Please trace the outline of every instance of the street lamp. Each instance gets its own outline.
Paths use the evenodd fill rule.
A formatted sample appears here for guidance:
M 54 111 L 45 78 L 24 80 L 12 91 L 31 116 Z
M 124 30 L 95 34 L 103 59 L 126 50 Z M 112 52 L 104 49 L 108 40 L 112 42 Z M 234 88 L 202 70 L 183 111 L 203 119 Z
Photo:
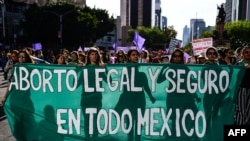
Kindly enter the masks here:
M 2 17 L 2 22 L 3 36 L 3 46 L 5 43 L 5 36 L 6 38 L 5 29 L 5 5 L 4 0 L 1 0 L 0 3 L 1 3 Z
M 69 14 L 73 12 L 75 10 L 74 9 L 70 10 L 65 12 L 66 13 L 60 14 L 59 14 L 53 11 L 44 11 L 55 15 L 59 18 L 59 22 L 60 26 L 59 24 L 60 29 L 58 34 L 58 38 L 60 38 L 60 47 L 62 48 L 63 39 L 61 38 L 63 37 L 62 34 L 63 23 L 62 22 L 64 16 Z

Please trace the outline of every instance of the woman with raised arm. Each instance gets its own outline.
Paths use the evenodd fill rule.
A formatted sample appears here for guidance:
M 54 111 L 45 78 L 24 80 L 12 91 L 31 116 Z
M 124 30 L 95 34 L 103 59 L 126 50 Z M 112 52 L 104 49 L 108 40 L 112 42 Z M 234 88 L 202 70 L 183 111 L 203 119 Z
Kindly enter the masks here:
M 27 52 L 28 51 L 21 51 L 17 52 L 17 54 L 15 53 L 13 53 L 13 57 L 14 57 L 14 54 L 16 55 L 17 55 L 18 61 L 14 64 L 12 65 L 16 65 L 19 63 L 34 63 L 34 62 L 30 56 Z M 13 76 L 12 69 L 15 67 L 13 66 L 12 66 L 10 70 L 8 70 L 12 73 L 11 74 L 9 78 L 9 82 L 4 96 L 2 97 L 1 102 L 4 103 L 8 95 L 9 88 L 9 84 Z

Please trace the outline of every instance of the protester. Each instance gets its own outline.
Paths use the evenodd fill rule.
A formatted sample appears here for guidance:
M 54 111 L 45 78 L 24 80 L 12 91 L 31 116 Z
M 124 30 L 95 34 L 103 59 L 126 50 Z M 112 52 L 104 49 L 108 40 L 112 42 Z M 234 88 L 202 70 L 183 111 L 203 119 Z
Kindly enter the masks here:
M 181 49 L 175 49 L 172 54 L 171 56 L 170 63 L 175 64 L 185 64 L 185 60 L 184 53 Z
M 56 58 L 55 56 L 58 54 L 55 54 L 53 50 L 48 50 L 46 54 L 46 55 L 43 56 L 47 58 L 45 58 L 46 60 L 47 61 L 52 64 L 55 64 Z
M 110 57 L 109 61 L 110 59 L 109 63 L 111 64 L 115 64 L 116 58 L 117 60 L 115 53 L 116 52 L 110 52 Z
M 15 137 L 17 141 L 32 140 L 34 140 L 34 135 L 36 123 L 34 117 L 34 115 L 32 114 L 34 111 L 34 107 L 33 103 L 30 98 L 31 97 L 31 93 L 28 91 L 27 91 L 24 93 L 15 93 L 11 95 L 10 96 L 8 95 L 9 93 L 10 82 L 12 78 L 13 77 L 14 77 L 13 71 L 12 74 L 9 80 L 9 81 L 5 94 L 1 100 L 3 104 L 8 96 L 9 96 L 9 107 L 12 111 L 12 114 L 16 117 L 18 117 L 13 120 L 15 126 L 12 128 L 13 134 Z M 20 50 L 18 54 L 18 62 L 17 64 L 29 63 L 33 63 L 34 65 L 34 61 L 31 57 L 27 50 Z M 20 104 L 17 107 L 15 100 L 19 99 L 23 99 L 21 98 L 26 99 L 23 101 L 21 100 L 17 102 Z M 23 111 L 19 109 L 24 109 L 24 107 L 29 107 L 30 111 Z M 26 124 L 29 123 L 31 124 Z
M 156 54 L 156 56 L 152 59 L 152 63 L 161 63 L 161 59 L 163 55 L 163 50 L 159 49 Z
M 237 47 L 239 48 L 236 48 L 235 52 L 236 62 L 237 62 L 241 61 L 242 57 L 242 47 Z
M 27 51 L 21 50 L 23 51 L 19 51 L 18 56 L 18 63 L 15 64 L 15 65 L 19 63 L 34 63 L 34 62 Z M 5 94 L 1 100 L 2 103 L 4 103 L 8 95 L 9 84 L 8 82 L 8 86 L 6 90 Z M 13 76 L 13 75 L 12 73 L 9 79 L 9 83 L 10 82 Z M 13 66 L 12 67 L 13 69 Z
M 0 59 L 1 63 L 1 67 L 4 72 L 4 76 L 7 80 L 7 74 L 4 70 L 5 67 L 7 62 L 8 62 L 8 60 L 7 53 L 4 51 L 2 51 L 1 54 L 1 58 Z
M 11 59 L 9 59 L 4 69 L 4 70 L 7 74 L 7 78 L 9 81 L 11 74 L 11 70 L 15 64 L 16 65 L 18 62 L 18 51 L 17 50 L 13 50 L 12 52 L 11 50 Z
M 89 121 L 90 115 L 86 113 L 86 109 L 89 108 L 96 108 L 98 114 L 99 111 L 102 107 L 102 93 L 95 90 L 92 92 L 86 92 L 82 93 L 81 104 L 82 110 L 84 114 L 84 129 L 86 140 L 98 140 L 96 139 L 98 136 L 97 121 L 97 117 L 96 113 L 93 117 L 93 124 L 94 122 L 93 129 L 93 133 L 91 134 L 88 132 L 90 131 L 89 126 Z M 95 73 L 93 73 L 95 68 L 98 67 L 104 67 L 104 64 L 101 58 L 100 52 L 98 48 L 94 47 L 90 47 L 87 53 L 87 55 L 85 64 L 86 66 L 90 66 L 89 68 L 89 72 L 88 74 L 89 78 L 95 78 Z M 96 85 L 94 81 L 90 81 L 89 86 L 89 87 L 93 87 Z
M 115 63 L 126 63 L 126 58 L 125 54 L 117 54 L 116 56 Z
M 68 65 L 79 65 L 79 56 L 77 51 L 72 51 L 70 54 L 70 58 L 71 58 L 70 62 L 68 62 Z
M 7 80 L 7 75 L 9 70 L 8 69 L 4 69 L 8 66 L 9 66 L 10 63 L 12 63 L 12 59 L 11 54 L 9 51 L 7 54 L 7 61 L 4 68 L 3 67 L 4 75 L 4 80 Z
M 140 72 L 139 72 L 138 68 L 135 64 L 139 63 L 139 59 L 140 55 L 138 50 L 133 48 L 128 51 L 127 55 L 128 61 L 129 66 L 125 67 L 127 68 L 129 77 L 131 77 L 133 69 L 136 73 L 136 76 L 134 76 L 135 83 L 138 87 L 142 87 L 144 89 L 141 91 L 132 91 L 130 90 L 126 87 L 123 88 L 123 91 L 115 107 L 116 111 L 121 115 L 124 110 L 127 109 L 131 112 L 132 116 L 132 125 L 131 130 L 128 134 L 128 136 L 127 140 L 130 141 L 139 141 L 141 136 L 137 134 L 137 130 L 138 116 L 138 109 L 139 109 L 144 113 L 146 106 L 146 98 L 145 93 L 146 93 L 153 104 L 156 101 L 152 94 L 148 84 L 147 82 L 149 81 L 144 73 Z M 127 119 L 126 121 L 125 121 L 128 126 L 129 122 Z
M 79 64 L 80 66 L 84 66 L 85 64 L 86 56 L 84 52 L 78 52 L 79 56 L 79 60 L 78 58 Z
M 34 52 L 34 56 L 42 60 L 44 60 L 44 56 L 42 50 L 37 50 Z
M 90 49 L 88 51 L 86 60 L 85 65 L 88 66 L 103 66 L 104 64 L 103 59 L 102 61 L 100 53 L 99 49 L 98 49 L 95 47 L 90 47 Z
M 187 64 L 197 64 L 197 58 L 196 57 L 193 53 L 192 51 L 190 54 L 190 57 L 188 59 Z
M 69 64 L 70 60 L 71 62 L 70 54 L 69 50 L 65 49 L 64 50 L 63 48 L 62 53 L 65 59 L 66 64 Z
M 119 50 L 115 55 L 116 58 L 115 63 L 127 63 L 127 57 L 125 51 L 121 50 Z
M 56 57 L 56 59 L 55 64 L 62 65 L 66 65 L 65 58 L 63 55 L 64 54 L 58 54 Z
M 169 63 L 169 56 L 168 55 L 164 55 L 163 57 L 162 55 L 161 63 L 165 63 L 165 64 Z
M 143 50 L 140 55 L 140 59 L 139 63 L 149 63 L 150 58 L 149 57 L 149 52 L 147 50 Z
M 139 57 L 140 55 L 137 49 L 130 49 L 127 54 L 128 62 L 129 63 L 138 63 L 139 61 Z
M 197 108 L 194 108 L 196 103 L 200 102 L 200 100 L 198 97 L 195 93 L 191 95 L 181 93 L 177 93 L 173 92 L 174 93 L 168 93 L 166 96 L 166 107 L 168 107 L 168 109 L 180 109 L 180 113 L 182 113 L 182 114 L 179 115 L 181 117 L 183 113 L 184 110 L 184 109 L 192 107 L 194 111 L 197 111 Z M 164 65 L 161 71 L 159 77 L 158 75 L 157 83 L 167 83 L 165 82 L 166 78 L 165 73 L 170 67 L 173 69 L 179 69 L 184 71 L 182 72 L 189 72 L 189 68 L 187 67 L 185 63 L 185 59 L 184 52 L 180 49 L 176 49 L 172 52 L 171 56 L 170 63 L 169 65 Z M 178 116 L 175 112 L 174 114 L 173 112 L 170 118 L 169 118 L 172 122 L 171 130 L 175 132 L 173 132 L 173 137 L 176 137 L 177 123 L 176 121 Z M 184 88 L 187 80 L 185 79 L 183 79 L 183 83 L 180 83 L 179 86 L 180 88 Z M 193 124 L 192 122 L 187 122 L 186 125 L 186 127 L 190 128 Z M 178 82 L 178 78 L 176 76 L 171 79 L 175 82 Z M 170 83 L 168 87 L 171 88 L 175 87 L 174 85 Z M 197 138 L 189 136 L 190 140 L 194 140 Z M 180 132 L 182 133 L 185 131 L 181 130 Z M 167 140 L 167 136 L 166 139 L 164 140 Z M 172 74 L 173 76 L 175 75 L 173 74 Z M 192 83 L 192 81 L 189 82 Z
M 111 58 L 110 60 L 111 55 L 110 51 L 107 49 L 103 51 L 102 56 L 103 57 L 101 57 L 104 63 L 108 64 L 112 63 L 110 62 Z
M 204 55 L 203 54 L 202 52 L 197 58 L 198 60 L 198 64 L 205 64 L 206 63 L 206 59 Z
M 245 74 L 242 81 L 241 82 L 240 89 L 239 89 L 236 103 L 235 118 L 235 124 L 240 125 L 250 125 L 250 82 L 249 84 L 250 76 L 250 47 L 248 46 L 247 46 L 242 49 L 242 60 L 238 63 L 236 64 L 243 66 L 245 66 Z
M 131 49 L 126 53 L 122 51 L 116 54 L 116 63 L 130 63 L 125 65 L 128 72 L 128 76 L 133 69 L 133 67 L 136 75 L 134 81 L 136 87 L 143 88 L 143 92 L 136 92 L 132 93 L 124 89 L 121 95 L 121 101 L 125 102 L 124 107 L 121 106 L 120 103 L 116 105 L 121 109 L 128 108 L 135 116 L 136 108 L 144 110 L 146 105 L 144 98 L 149 98 L 153 104 L 156 101 L 147 88 L 144 84 L 145 82 L 151 81 L 144 77 L 144 73 L 143 73 L 138 70 L 141 66 L 137 63 L 148 62 L 147 56 L 145 59 L 147 61 L 143 61 L 144 57 L 140 60 L 140 56 L 144 56 L 145 52 L 140 55 L 138 49 Z M 86 108 L 96 108 L 98 114 L 98 110 L 102 108 L 102 92 L 87 92 L 82 93 L 81 105 L 84 115 L 84 128 L 86 139 L 95 140 L 98 135 L 97 126 L 93 124 L 93 134 L 89 134 L 89 114 L 85 113 Z M 249 124 L 249 97 L 244 97 L 247 93 L 247 96 L 250 95 L 250 86 L 243 84 L 248 84 L 249 78 L 249 72 L 245 74 L 244 82 L 241 83 L 241 88 L 238 95 L 236 111 L 235 116 L 235 124 Z M 87 66 L 88 74 L 88 78 L 95 78 L 93 73 L 96 68 L 103 68 L 105 64 L 102 59 L 99 49 L 94 47 L 90 47 L 86 54 L 78 54 L 83 58 L 73 59 L 76 51 L 72 51 L 69 61 L 73 64 L 74 60 L 78 60 L 78 62 Z M 191 107 L 195 107 L 195 104 L 200 104 L 199 98 L 195 94 L 182 96 L 175 93 L 166 95 L 166 105 L 163 107 L 170 107 L 175 109 L 179 108 L 181 112 L 185 108 L 191 105 Z M 158 55 L 162 57 L 154 63 L 172 63 L 163 65 L 162 71 L 166 71 L 168 67 L 173 67 L 173 70 L 185 70 L 186 73 L 190 71 L 185 64 L 185 60 L 184 53 L 181 49 L 175 49 L 171 56 L 170 62 L 168 55 Z M 205 53 L 208 59 L 207 61 L 204 54 L 198 55 L 198 63 L 201 64 L 218 65 L 218 57 L 219 57 L 217 49 L 213 47 L 209 47 Z M 248 64 L 250 64 L 249 52 L 250 52 L 249 48 L 245 47 L 243 52 L 244 52 L 242 59 L 239 65 L 243 65 L 246 66 L 246 70 L 249 70 Z M 61 53 L 56 56 L 56 64 L 66 64 L 65 59 Z M 28 57 L 25 62 L 25 55 L 21 51 L 18 60 L 24 63 L 28 62 L 32 63 L 32 58 L 30 62 Z M 165 80 L 156 83 L 162 83 L 166 81 L 166 77 L 165 73 L 161 72 L 158 78 Z M 203 105 L 205 113 L 211 112 L 213 108 L 206 107 L 205 105 L 211 106 L 211 104 L 205 104 Z M 129 139 L 131 139 L 131 134 L 134 134 L 133 137 L 140 138 L 139 136 L 135 136 L 135 132 L 132 131 L 128 133 Z M 182 84 L 182 81 L 178 87 L 182 88 L 186 87 L 183 84 L 188 80 L 184 79 Z M 90 88 L 94 88 L 95 84 L 89 81 L 88 86 Z M 122 96 L 123 93 L 130 94 L 129 98 L 125 99 Z M 173 77 L 172 82 L 179 82 L 178 77 Z M 189 83 L 193 84 L 193 81 L 196 81 L 196 78 L 191 79 Z M 173 114 L 169 119 L 174 121 L 173 117 L 178 116 Z M 186 125 L 189 128 L 192 123 L 187 122 Z M 7 94 L 1 101 L 4 103 L 7 96 Z M 94 115 L 93 120 L 95 121 L 97 117 Z M 168 88 L 172 88 L 171 84 L 170 82 Z M 160 72 L 153 72 L 153 74 L 157 74 Z M 207 101 L 205 95 L 211 95 L 206 93 L 204 96 Z M 148 96 L 146 97 L 145 96 L 147 91 Z M 84 79 L 85 76 L 79 77 Z M 157 53 L 161 54 L 161 50 Z M 210 70 L 210 67 L 205 68 Z M 184 133 L 181 130 L 180 133 Z M 82 87 L 85 88 L 84 84 Z M 218 98 L 217 94 L 215 97 Z M 184 108 L 181 106 L 185 105 Z M 79 75 L 86 74 L 83 73 Z M 151 54 L 146 55 L 150 56 Z M 179 115 L 182 116 L 182 113 Z
M 236 62 L 236 57 L 234 57 L 233 52 L 231 49 L 227 48 L 228 49 L 224 49 L 223 52 L 223 56 L 220 61 L 219 64 L 222 65 L 234 65 Z
M 219 65 L 218 61 L 217 63 L 219 55 L 217 49 L 214 47 L 211 47 L 207 48 L 207 49 L 205 53 L 207 60 L 205 64 L 210 65 Z

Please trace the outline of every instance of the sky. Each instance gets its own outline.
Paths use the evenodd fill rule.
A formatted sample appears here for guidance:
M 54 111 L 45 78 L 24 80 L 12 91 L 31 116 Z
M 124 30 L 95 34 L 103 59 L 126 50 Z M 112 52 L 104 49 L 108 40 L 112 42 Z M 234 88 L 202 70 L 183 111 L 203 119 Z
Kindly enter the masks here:
M 183 30 L 186 24 L 189 28 L 190 26 L 190 19 L 202 19 L 206 22 L 206 26 L 215 26 L 215 22 L 218 10 L 217 9 L 217 5 L 219 5 L 220 6 L 223 2 L 224 4 L 226 0 L 161 0 L 162 16 L 166 16 L 168 20 L 168 26 L 174 26 L 174 28 L 178 33 L 176 38 L 182 40 L 182 36 Z M 87 0 L 86 4 L 90 7 L 94 7 L 102 9 L 107 9 L 109 15 L 113 15 L 115 17 L 120 15 L 120 0 Z

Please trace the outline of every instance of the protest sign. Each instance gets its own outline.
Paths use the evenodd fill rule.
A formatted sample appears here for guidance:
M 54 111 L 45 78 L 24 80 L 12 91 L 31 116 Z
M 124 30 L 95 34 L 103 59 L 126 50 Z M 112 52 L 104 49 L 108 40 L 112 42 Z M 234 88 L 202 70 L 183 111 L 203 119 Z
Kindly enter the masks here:
M 192 41 L 192 46 L 194 55 L 198 55 L 197 56 L 201 54 L 201 53 L 205 53 L 206 49 L 213 46 L 213 38 L 200 38 L 202 39 L 197 39 Z
M 222 66 L 159 64 L 116 64 L 99 67 L 88 66 L 82 67 L 54 65 L 45 65 L 22 64 L 14 68 L 8 96 L 4 107 L 11 130 L 16 139 L 23 140 L 82 140 L 86 139 L 101 140 L 128 140 L 134 138 L 145 140 L 166 140 L 170 139 L 183 140 L 191 139 L 199 141 L 208 140 L 219 141 L 223 140 L 223 126 L 233 124 L 234 104 L 237 91 L 245 70 L 239 66 Z

